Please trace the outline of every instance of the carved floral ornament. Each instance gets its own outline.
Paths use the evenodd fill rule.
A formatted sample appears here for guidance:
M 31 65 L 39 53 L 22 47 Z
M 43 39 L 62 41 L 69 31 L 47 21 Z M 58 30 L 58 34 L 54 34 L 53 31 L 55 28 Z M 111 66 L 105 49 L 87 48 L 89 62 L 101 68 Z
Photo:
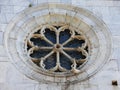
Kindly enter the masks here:
M 14 18 L 12 20 L 8 26 L 4 36 L 5 36 L 5 43 L 6 49 L 11 60 L 14 65 L 23 73 L 27 76 L 38 81 L 43 82 L 59 82 L 63 83 L 68 81 L 71 82 L 79 81 L 84 80 L 95 74 L 105 63 L 109 58 L 111 50 L 111 39 L 110 34 L 107 27 L 106 26 L 103 21 L 94 16 L 92 13 L 87 10 L 70 5 L 62 4 L 47 4 L 47 3 L 35 7 L 31 7 L 25 10 L 19 14 Z

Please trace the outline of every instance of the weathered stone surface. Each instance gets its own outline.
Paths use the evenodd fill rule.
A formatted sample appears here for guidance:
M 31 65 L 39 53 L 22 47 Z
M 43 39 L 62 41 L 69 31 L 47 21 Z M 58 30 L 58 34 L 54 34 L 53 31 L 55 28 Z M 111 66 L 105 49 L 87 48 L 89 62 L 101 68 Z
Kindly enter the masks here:
M 0 0 L 0 5 L 9 5 L 10 1 L 11 0 Z
M 0 0 L 0 45 L 0 90 L 120 90 L 120 53 L 119 55 L 120 51 L 120 1 L 118 0 Z M 68 83 L 64 85 L 56 84 L 48 84 L 41 82 L 39 83 L 33 80 L 32 80 L 19 72 L 18 71 L 14 66 L 9 63 L 10 59 L 9 59 L 6 51 L 5 50 L 5 46 L 4 48 L 3 43 L 4 37 L 3 39 L 3 34 L 6 29 L 7 23 L 9 23 L 12 17 L 14 17 L 14 14 L 17 14 L 22 11 L 26 8 L 28 8 L 29 4 L 30 4 L 33 6 L 37 5 L 41 3 L 45 3 L 46 2 L 58 2 L 72 4 L 81 7 L 85 8 L 91 11 L 99 17 L 99 18 L 104 20 L 104 21 L 110 29 L 113 41 L 112 44 L 113 44 L 112 49 L 113 49 L 110 60 L 107 62 L 102 70 L 93 76 L 92 77 L 92 78 L 86 80 L 79 83 L 74 84 L 70 84 Z M 118 86 L 111 86 L 112 80 L 117 80 L 118 82 Z M 47 80 L 50 80 L 54 78 L 52 78 L 46 77 L 50 79 Z M 12 33 L 11 36 L 13 35 L 16 33 Z M 24 68 L 22 69 L 26 70 L 26 68 Z M 20 20 L 21 18 L 17 19 Z M 19 63 L 16 64 L 19 65 Z M 87 72 L 86 75 L 88 75 Z M 84 76 L 85 75 L 81 76 L 84 77 Z M 16 62 L 18 61 L 17 59 Z M 22 64 L 21 67 L 22 68 Z
M 38 3 L 37 4 L 45 3 L 49 1 L 47 0 L 37 0 Z
M 10 5 L 21 6 L 25 7 L 23 6 L 29 6 L 31 0 L 27 1 L 29 0 L 10 0 Z
M 9 62 L 10 60 L 10 58 L 6 56 L 0 56 L 0 62 Z
M 14 12 L 15 14 L 20 12 L 24 10 L 24 9 L 29 7 L 25 6 L 27 7 L 23 6 L 14 6 Z
M 10 84 L 11 88 L 11 90 L 35 90 L 35 84 L 24 83 L 26 84 L 22 83 L 24 84 Z
M 4 32 L 6 29 L 7 24 L 0 24 L 0 31 Z
M 2 6 L 1 7 L 1 13 L 5 13 L 3 14 L 8 13 L 14 13 L 14 7 L 10 5 L 4 5 Z
M 4 13 L 0 13 L 0 23 L 3 24 L 7 24 L 7 22 L 6 15 Z
M 0 55 L 1 57 L 8 56 L 4 46 L 2 45 L 0 45 Z
M 5 37 L 5 45 L 7 49 L 7 51 L 11 57 L 12 62 L 16 65 L 16 67 L 20 69 L 24 74 L 37 80 L 38 81 L 44 81 L 48 82 L 46 76 L 42 75 L 44 73 L 45 75 L 56 76 L 54 81 L 49 79 L 52 82 L 59 82 L 63 83 L 67 82 L 67 80 L 70 82 L 74 82 L 83 80 L 88 78 L 97 72 L 99 67 L 105 64 L 106 60 L 108 60 L 109 55 L 111 51 L 111 37 L 109 34 L 108 30 L 105 26 L 104 22 L 101 21 L 90 12 L 81 8 L 78 8 L 70 5 L 62 4 L 44 4 L 44 7 L 41 3 L 41 6 L 39 6 L 27 9 L 12 20 L 11 19 L 11 23 L 8 26 L 6 31 L 4 35 Z M 44 72 L 40 71 L 37 66 L 33 64 L 28 60 L 30 59 L 27 52 L 25 47 L 27 47 L 26 44 L 24 46 L 24 42 L 27 40 L 32 38 L 30 38 L 33 32 L 34 29 L 35 31 L 37 27 L 39 30 L 41 26 L 41 31 L 42 33 L 45 27 L 47 28 L 51 27 L 52 23 L 54 26 L 54 23 L 61 24 L 65 24 L 65 29 L 69 26 L 66 25 L 67 24 L 71 25 L 69 27 L 71 31 L 71 38 L 75 38 L 74 34 L 74 30 L 82 35 L 80 40 L 85 40 L 85 45 L 82 45 L 81 49 L 80 50 L 82 51 L 86 46 L 87 45 L 89 49 L 88 48 L 88 53 L 90 49 L 93 52 L 90 52 L 90 56 L 88 56 L 87 51 L 83 52 L 86 57 L 85 59 L 87 60 L 87 57 L 89 57 L 89 60 L 83 68 L 79 70 L 76 69 L 75 63 L 72 62 L 74 66 L 71 70 L 75 73 L 74 74 L 79 73 L 81 73 L 78 77 L 74 76 L 72 76 L 73 74 L 68 74 L 68 72 L 55 74 L 55 70 L 53 68 L 54 73 Z M 62 53 L 71 60 L 73 60 L 73 57 L 69 57 L 71 56 L 65 54 L 64 51 L 59 51 Z M 66 81 L 63 80 L 57 77 L 61 76 L 65 78 L 67 76 L 69 75 L 72 77 L 68 77 Z M 59 41 L 59 35 L 57 35 L 58 32 L 54 29 L 56 33 L 57 43 L 60 44 Z M 42 18 L 43 24 L 45 24 L 45 25 L 42 29 L 41 25 L 41 19 Z M 56 53 L 56 49 L 54 49 L 54 45 L 52 44 L 51 44 L 53 47 L 52 51 Z M 40 68 L 41 69 L 45 69 L 41 63 Z M 57 69 L 59 68 L 59 64 L 56 64 Z M 51 43 L 49 40 L 45 40 L 46 42 Z M 60 27 L 59 31 L 64 31 Z M 65 71 L 61 67 L 60 71 Z M 57 11 L 57 8 L 60 10 L 61 8 L 61 11 Z M 57 60 L 58 62 L 59 58 L 57 55 Z M 51 24 L 47 26 L 46 23 L 47 23 Z M 41 17 L 40 18 L 34 18 L 36 17 Z M 44 34 L 43 33 L 42 39 L 43 38 Z M 41 16 L 42 13 L 43 17 L 42 17 Z M 39 73 L 37 72 L 41 72 L 41 74 Z M 58 12 L 54 12 L 54 11 L 56 11 Z M 17 28 L 21 27 L 20 28 L 20 29 Z M 78 37 L 78 35 L 75 36 Z M 104 51 L 104 52 L 101 51 L 105 50 Z M 43 55 L 42 58 L 44 58 Z M 28 65 L 30 64 L 31 66 Z M 23 69 L 26 68 L 25 70 Z M 88 73 L 86 74 L 83 73 Z
M 9 67 L 9 62 L 1 62 L 0 60 L 0 72 L 1 70 L 0 77 L 0 83 L 6 83 L 7 68 Z
M 0 45 L 4 44 L 3 43 L 3 32 L 0 32 Z
M 9 22 L 10 22 L 10 20 L 16 15 L 13 13 L 7 13 L 6 16 L 6 21 Z
M 13 90 L 9 84 L 4 83 L 0 83 L 0 90 Z

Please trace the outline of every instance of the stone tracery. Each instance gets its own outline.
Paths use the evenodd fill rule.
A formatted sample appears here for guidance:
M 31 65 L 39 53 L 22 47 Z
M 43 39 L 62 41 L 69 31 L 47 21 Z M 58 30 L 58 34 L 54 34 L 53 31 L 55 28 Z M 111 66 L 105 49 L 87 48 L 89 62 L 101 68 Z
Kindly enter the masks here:
M 27 45 L 28 55 L 35 64 L 36 64 L 40 67 L 47 70 L 54 72 L 67 72 L 69 70 L 73 72 L 74 73 L 79 73 L 79 69 L 78 69 L 81 65 L 87 61 L 88 54 L 88 50 L 85 48 L 88 48 L 87 41 L 85 37 L 85 36 L 82 35 L 82 33 L 77 33 L 76 31 L 69 29 L 69 27 L 68 25 L 58 26 L 49 25 L 45 25 L 37 31 L 31 34 L 27 40 Z
M 12 59 L 10 59 L 15 66 L 24 74 L 30 78 L 40 82 L 61 82 L 59 83 L 73 82 L 82 81 L 87 79 L 94 75 L 95 73 L 99 71 L 102 66 L 105 65 L 106 62 L 109 58 L 111 51 L 111 37 L 108 29 L 104 22 L 97 17 L 91 12 L 82 8 L 73 6 L 72 5 L 62 4 L 51 4 L 45 3 L 47 4 L 43 4 L 33 7 L 29 8 L 25 10 L 18 15 L 9 23 L 4 36 L 5 38 L 4 43 L 9 56 Z M 58 65 L 62 67 L 59 68 L 57 64 L 57 59 L 59 61 Z

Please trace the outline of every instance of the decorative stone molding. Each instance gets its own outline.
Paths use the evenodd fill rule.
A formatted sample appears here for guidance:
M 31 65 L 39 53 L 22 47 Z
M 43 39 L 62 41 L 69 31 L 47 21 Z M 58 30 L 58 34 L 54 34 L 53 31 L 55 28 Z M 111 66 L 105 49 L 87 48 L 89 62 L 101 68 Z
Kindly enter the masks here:
M 32 7 L 29 8 L 23 11 L 14 18 L 12 19 L 7 28 L 4 36 L 6 49 L 12 62 L 17 68 L 20 71 L 29 77 L 40 82 L 58 82 L 62 83 L 69 82 L 76 82 L 81 81 L 87 79 L 96 73 L 105 63 L 109 58 L 111 51 L 111 40 L 110 33 L 104 22 L 95 16 L 89 11 L 82 8 L 76 7 L 71 5 L 63 4 L 49 4 L 45 3 L 38 6 Z M 61 56 L 63 55 L 64 57 Z

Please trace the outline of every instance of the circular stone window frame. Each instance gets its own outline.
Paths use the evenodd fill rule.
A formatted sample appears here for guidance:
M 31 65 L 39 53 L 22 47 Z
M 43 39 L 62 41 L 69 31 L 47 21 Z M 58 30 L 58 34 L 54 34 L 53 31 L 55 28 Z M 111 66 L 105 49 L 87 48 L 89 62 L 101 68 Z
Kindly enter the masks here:
M 46 82 L 44 83 L 53 82 L 60 82 L 58 83 L 73 82 L 80 81 L 88 79 L 90 77 L 100 70 L 110 57 L 111 53 L 111 35 L 109 30 L 105 23 L 91 12 L 85 9 L 71 5 L 65 4 L 46 3 L 33 7 L 31 7 L 22 11 L 22 12 L 12 19 L 8 25 L 4 35 L 4 42 L 6 49 L 11 61 L 19 71 L 20 71 L 28 77 L 40 82 Z M 36 65 L 31 62 L 27 56 L 26 51 L 24 48 L 25 46 L 25 39 L 29 33 L 40 27 L 45 24 L 48 24 L 55 23 L 59 24 L 59 22 L 68 24 L 72 27 L 76 28 L 77 32 L 81 32 L 85 35 L 89 42 L 90 47 L 90 51 L 87 63 L 79 70 L 79 73 L 75 73 L 69 74 L 71 73 L 53 74 L 49 73 L 44 70 L 40 70 L 40 68 L 36 67 Z

